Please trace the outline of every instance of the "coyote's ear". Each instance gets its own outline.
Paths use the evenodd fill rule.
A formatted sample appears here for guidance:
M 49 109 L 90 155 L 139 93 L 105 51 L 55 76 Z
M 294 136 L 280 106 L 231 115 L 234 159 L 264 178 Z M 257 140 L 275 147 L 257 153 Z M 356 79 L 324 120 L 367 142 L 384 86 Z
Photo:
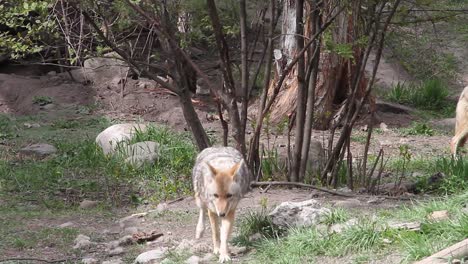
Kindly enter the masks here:
M 217 175 L 218 173 L 217 169 L 212 166 L 207 162 L 206 163 L 211 172 L 213 177 Z
M 234 180 L 236 179 L 236 175 L 237 175 L 244 162 L 244 160 L 241 160 L 241 161 L 237 163 L 232 167 L 231 166 L 230 173 L 230 174 Z

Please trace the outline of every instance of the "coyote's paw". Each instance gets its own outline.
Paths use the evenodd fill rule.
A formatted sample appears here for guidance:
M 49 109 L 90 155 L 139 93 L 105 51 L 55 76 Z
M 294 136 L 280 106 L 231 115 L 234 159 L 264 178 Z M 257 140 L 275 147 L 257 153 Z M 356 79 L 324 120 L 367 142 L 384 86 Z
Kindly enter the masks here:
M 215 254 L 215 255 L 219 254 L 219 247 L 214 247 L 213 250 L 213 254 Z
M 227 254 L 220 254 L 219 259 L 219 263 L 229 262 L 231 259 L 229 255 Z

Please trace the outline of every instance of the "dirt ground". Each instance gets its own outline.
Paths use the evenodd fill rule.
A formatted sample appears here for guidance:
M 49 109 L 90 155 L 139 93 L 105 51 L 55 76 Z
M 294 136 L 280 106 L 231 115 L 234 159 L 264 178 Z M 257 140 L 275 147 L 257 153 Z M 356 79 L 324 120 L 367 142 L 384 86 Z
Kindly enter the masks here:
M 106 79 L 92 84 L 86 81 L 76 82 L 66 73 L 55 73 L 52 68 L 41 68 L 37 66 L 9 66 L 0 67 L 0 113 L 16 116 L 32 115 L 40 113 L 52 119 L 56 116 L 62 116 L 64 111 L 81 106 L 96 105 L 92 114 L 98 116 L 106 116 L 112 119 L 123 121 L 145 120 L 165 124 L 176 130 L 187 130 L 181 109 L 176 96 L 159 87 L 145 84 L 146 80 L 128 79 L 123 87 L 120 80 Z M 75 252 L 76 259 L 69 260 L 72 264 L 77 259 L 89 256 L 101 259 L 116 259 L 106 254 L 106 243 L 124 236 L 126 226 L 121 224 L 121 219 L 132 214 L 154 209 L 154 205 L 137 208 L 115 208 L 110 215 L 94 215 L 92 211 L 79 213 L 55 215 L 52 212 L 49 216 L 38 219 L 31 218 L 27 221 L 29 229 L 53 228 L 69 222 L 83 233 L 93 234 L 92 240 L 97 241 L 96 246 L 82 253 Z M 183 239 L 193 239 L 198 212 L 192 198 L 186 197 L 182 200 L 168 205 L 161 215 L 138 217 L 132 220 L 131 226 L 146 232 L 156 231 L 163 234 L 163 238 L 147 244 L 133 247 L 125 254 L 124 262 L 129 263 L 139 253 L 161 245 L 175 245 Z M 408 144 L 412 152 L 418 155 L 436 155 L 448 152 L 449 133 L 441 133 L 431 137 L 419 136 L 403 136 L 393 129 L 409 125 L 417 117 L 411 113 L 404 113 L 392 110 L 377 112 L 378 123 L 385 123 L 389 129 L 375 134 L 371 147 L 371 152 L 377 153 L 382 146 L 390 156 L 398 153 L 398 147 L 402 144 Z M 348 199 L 320 192 L 301 189 L 282 189 L 272 188 L 266 193 L 259 189 L 252 190 L 241 203 L 239 216 L 251 210 L 259 210 L 261 202 L 266 199 L 268 206 L 273 206 L 284 201 L 300 201 L 312 198 L 317 199 L 326 206 L 333 207 L 338 201 L 351 200 L 346 206 L 370 215 L 377 209 L 393 208 L 403 205 L 403 201 L 385 200 L 378 203 L 368 203 L 369 197 L 363 196 Z M 213 118 L 216 114 L 207 97 L 195 96 L 193 100 L 200 118 L 206 130 L 215 135 L 220 136 L 222 132 L 219 122 Z M 41 244 L 41 247 L 20 252 L 13 250 L 0 258 L 25 257 L 53 260 L 70 257 L 52 245 Z M 284 152 L 287 138 L 279 134 L 271 148 L 279 148 Z M 40 96 L 46 96 L 53 99 L 53 103 L 43 107 L 34 99 Z M 325 142 L 328 132 L 314 131 L 313 137 L 321 142 Z M 363 152 L 363 144 L 359 140 L 353 143 L 352 150 L 358 154 Z M 79 116 L 79 112 L 67 111 L 68 118 Z M 205 235 L 203 242 L 210 244 L 208 231 Z M 362 137 L 366 132 L 357 130 L 356 135 Z M 235 263 L 244 260 L 241 258 L 234 258 Z M 385 68 L 384 75 L 389 76 L 385 72 L 392 69 Z M 444 127 L 450 131 L 450 123 Z M 31 260 L 22 263 L 35 263 Z M 385 63 L 385 67 L 393 67 Z

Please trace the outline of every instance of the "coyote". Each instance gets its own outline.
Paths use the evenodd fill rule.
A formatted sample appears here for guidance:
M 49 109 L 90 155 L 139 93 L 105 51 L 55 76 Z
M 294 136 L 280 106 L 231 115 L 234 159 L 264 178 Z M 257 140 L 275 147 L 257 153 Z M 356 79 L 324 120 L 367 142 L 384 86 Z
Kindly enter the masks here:
M 451 141 L 451 150 L 452 154 L 456 157 L 458 153 L 458 149 L 464 146 L 468 138 L 468 86 L 464 88 L 458 101 L 456 112 L 456 116 L 455 135 Z
M 192 176 L 196 203 L 200 210 L 198 222 L 196 229 L 196 239 L 202 238 L 205 227 L 205 215 L 208 214 L 212 230 L 213 248 L 213 252 L 219 255 L 219 262 L 230 261 L 227 242 L 234 223 L 235 211 L 239 201 L 248 190 L 251 177 L 250 173 L 240 152 L 233 148 L 229 147 L 212 147 L 203 150 L 197 157 Z

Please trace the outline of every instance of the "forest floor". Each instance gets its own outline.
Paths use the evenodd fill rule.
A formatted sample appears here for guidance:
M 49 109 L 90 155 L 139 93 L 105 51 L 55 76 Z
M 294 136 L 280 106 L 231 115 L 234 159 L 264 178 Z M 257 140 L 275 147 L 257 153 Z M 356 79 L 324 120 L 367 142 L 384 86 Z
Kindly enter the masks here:
M 75 153 L 72 148 L 93 140 L 108 124 L 135 121 L 148 121 L 166 125 L 172 130 L 180 132 L 187 130 L 176 96 L 155 87 L 138 88 L 138 81 L 128 82 L 123 93 L 107 82 L 93 85 L 76 83 L 68 79 L 66 74 L 37 72 L 37 68 L 24 67 L 15 70 L 9 69 L 0 74 L 0 128 L 1 172 L 8 176 L 0 180 L 0 263 L 39 263 L 47 261 L 78 263 L 84 258 L 91 257 L 101 261 L 112 260 L 130 264 L 140 253 L 154 248 L 176 246 L 185 240 L 193 240 L 198 211 L 191 196 L 178 192 L 169 199 L 182 198 L 166 204 L 162 198 L 135 202 L 130 199 L 132 186 L 128 186 L 132 182 L 103 183 L 105 177 L 99 171 L 94 175 L 79 164 L 69 165 L 66 160 Z M 413 156 L 407 172 L 415 177 L 434 172 L 426 169 L 435 158 L 449 156 L 448 144 L 452 133 L 453 119 L 429 120 L 415 109 L 394 107 L 386 108 L 384 103 L 377 114 L 380 124 L 373 136 L 370 153 L 377 154 L 381 147 L 394 164 L 389 166 L 389 171 L 398 172 L 399 165 L 400 146 L 407 145 Z M 385 220 L 396 210 L 402 212 L 413 203 L 405 200 L 383 199 L 358 194 L 350 198 L 336 196 L 321 192 L 294 188 L 272 188 L 267 192 L 256 188 L 243 199 L 239 207 L 239 219 L 247 217 L 251 212 L 264 210 L 265 206 L 269 209 L 284 201 L 300 201 L 315 198 L 328 208 L 345 208 L 339 214 L 347 215 L 329 223 L 334 224 L 355 217 L 369 219 L 380 217 Z M 376 252 L 369 249 L 359 253 L 327 254 L 316 254 L 312 259 L 318 263 L 399 263 L 409 257 L 397 249 L 389 247 Z M 213 138 L 219 137 L 222 130 L 218 121 L 214 120 L 215 113 L 205 97 L 194 98 L 198 113 L 205 127 Z M 57 146 L 58 152 L 54 157 L 43 160 L 28 159 L 20 156 L 20 149 L 32 143 L 50 143 Z M 162 237 L 152 242 L 128 245 L 113 252 L 109 243 L 126 235 L 141 232 L 154 232 L 162 233 Z M 362 153 L 366 135 L 364 123 L 356 127 L 352 137 L 352 149 L 356 157 Z M 256 258 L 256 248 L 248 247 L 246 252 L 234 256 L 233 261 L 245 263 L 262 262 Z M 285 148 L 286 136 L 272 133 L 270 137 L 271 150 Z M 93 245 L 84 249 L 73 249 L 78 234 L 88 235 Z M 201 253 L 209 253 L 209 230 L 198 246 Z M 173 253 L 171 262 L 184 262 L 190 254 Z M 98 202 L 91 208 L 82 208 L 79 203 L 86 199 Z M 313 137 L 325 143 L 327 132 L 315 131 Z M 427 200 L 427 195 L 409 195 L 416 200 Z M 437 209 L 444 209 L 443 204 L 430 207 L 426 214 Z M 446 210 L 460 211 L 464 204 L 458 204 Z M 130 215 L 149 211 L 146 215 L 129 219 Z M 414 121 L 427 125 L 421 128 Z M 432 250 L 443 247 L 430 245 Z M 311 259 L 304 258 L 304 263 L 310 263 Z M 416 259 L 422 256 L 412 256 L 408 259 Z M 69 170 L 67 166 L 76 166 Z M 236 226 L 235 234 L 239 232 Z

